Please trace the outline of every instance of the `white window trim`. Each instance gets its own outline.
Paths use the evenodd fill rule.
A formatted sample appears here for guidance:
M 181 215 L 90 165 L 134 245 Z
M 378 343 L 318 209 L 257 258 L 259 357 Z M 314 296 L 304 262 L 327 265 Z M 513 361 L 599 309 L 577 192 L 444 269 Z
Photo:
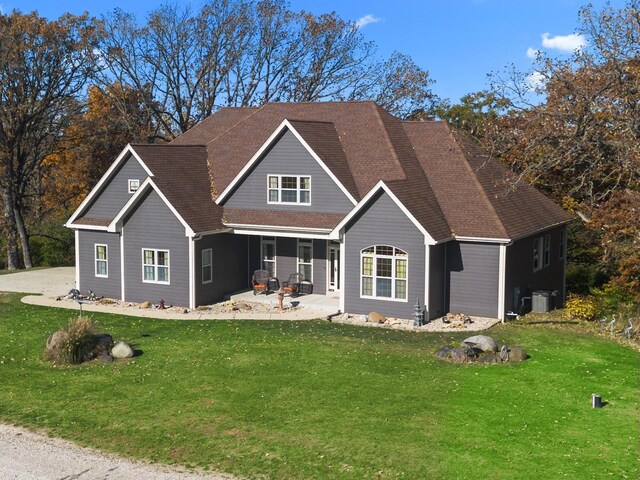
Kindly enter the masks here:
M 551 238 L 550 234 L 547 234 L 543 236 L 543 267 L 547 267 L 550 265 L 551 261 Z
M 94 244 L 94 269 L 95 277 L 102 278 L 108 278 L 108 245 L 104 244 Z M 104 262 L 106 267 L 105 269 L 107 273 L 103 275 L 102 274 L 98 274 L 98 270 L 97 266 L 99 261 Z M 105 259 L 98 259 L 97 254 L 97 247 L 105 247 Z
M 265 263 L 264 256 L 264 244 L 273 244 L 274 250 L 274 259 L 267 262 L 273 263 L 273 277 L 277 277 L 277 237 L 267 237 L 261 236 L 260 247 L 260 267 L 262 270 L 266 270 L 264 263 Z
M 313 267 L 313 239 L 297 239 L 297 246 L 296 250 L 297 260 L 297 272 L 300 273 L 300 265 L 309 265 L 311 269 L 311 278 L 309 279 L 305 278 L 304 280 L 309 281 L 313 283 L 314 268 Z M 300 261 L 299 249 L 301 244 L 309 246 L 311 250 L 311 256 L 310 254 L 311 261 L 308 263 Z
M 395 255 L 395 249 L 405 251 L 391 245 L 371 245 L 360 250 L 360 269 L 359 273 L 360 283 L 360 298 L 407 303 L 409 295 L 408 287 L 409 285 L 409 269 L 408 252 L 405 257 Z M 393 259 L 392 260 L 391 293 L 391 297 L 382 297 L 374 295 L 363 295 L 362 290 L 363 270 L 363 257 L 368 257 L 373 259 L 373 275 L 370 277 L 373 279 L 372 286 L 372 292 L 376 293 L 376 281 L 377 275 L 375 275 L 377 266 L 376 258 L 380 257 Z M 403 299 L 395 298 L 395 281 L 397 280 L 396 273 L 396 262 L 395 260 L 400 258 L 405 259 L 406 263 L 407 278 L 399 280 L 405 280 L 405 292 L 407 298 Z M 378 255 L 375 251 L 376 246 L 386 246 L 394 248 L 394 255 Z M 374 254 L 363 253 L 363 250 L 374 247 Z
M 544 240 L 544 236 L 534 238 L 534 242 L 532 254 L 533 256 L 533 272 L 539 272 L 543 267 L 543 260 Z M 536 250 L 537 252 L 537 263 L 536 260 Z
M 311 193 L 312 183 L 311 175 L 285 175 L 267 174 L 267 204 L 292 205 L 298 205 L 311 206 Z M 294 202 L 287 202 L 281 201 L 282 195 L 282 177 L 292 177 L 297 179 L 296 194 L 298 201 Z M 300 191 L 309 191 L 309 202 L 300 202 Z M 300 186 L 301 182 L 300 181 L 301 178 L 309 178 L 309 189 L 301 189 Z M 269 194 L 271 190 L 278 190 L 278 201 L 271 201 Z M 278 178 L 278 185 L 277 189 L 271 188 L 269 182 L 272 177 Z M 285 190 L 291 190 L 290 188 Z
M 202 249 L 201 256 L 201 276 L 202 284 L 208 284 L 213 282 L 213 261 L 212 248 Z M 204 272 L 206 267 L 210 267 L 211 271 L 211 276 L 209 280 L 205 281 L 204 279 L 205 277 Z M 205 252 L 209 252 L 210 263 L 206 264 L 204 262 Z
M 163 249 L 143 248 L 141 249 L 142 261 L 142 283 L 148 283 L 166 285 L 170 285 L 170 250 Z M 167 281 L 158 281 L 158 266 L 159 266 L 157 262 L 158 252 L 166 252 L 168 261 L 167 270 Z M 145 266 L 154 266 L 154 280 L 146 280 L 144 274 L 144 270 Z M 153 257 L 154 264 L 145 264 L 145 259 L 144 252 L 146 251 L 150 251 L 154 252 Z
M 139 179 L 128 179 L 127 184 L 128 182 L 128 193 L 132 194 L 136 192 L 139 188 L 140 187 L 140 183 Z M 132 188 L 132 186 L 135 182 L 135 188 Z

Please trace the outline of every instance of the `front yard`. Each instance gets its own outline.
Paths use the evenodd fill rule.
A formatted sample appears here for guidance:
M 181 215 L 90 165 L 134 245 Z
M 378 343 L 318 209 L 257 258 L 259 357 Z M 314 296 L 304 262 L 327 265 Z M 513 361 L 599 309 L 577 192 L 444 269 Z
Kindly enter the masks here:
M 638 478 L 639 436 L 638 425 L 639 353 L 574 325 L 549 328 L 520 322 L 496 327 L 487 332 L 499 342 L 523 345 L 532 358 L 524 362 L 504 365 L 455 365 L 436 360 L 432 354 L 443 344 L 462 341 L 466 334 L 427 334 L 357 327 L 324 322 L 250 321 L 182 321 L 158 320 L 92 313 L 104 331 L 133 343 L 143 354 L 128 362 L 56 368 L 40 359 L 47 335 L 70 319 L 72 311 L 20 304 L 20 294 L 0 295 L 0 420 L 41 429 L 79 443 L 135 458 L 200 467 L 256 478 L 402 478 L 501 479 L 524 478 Z M 591 393 L 599 393 L 608 404 L 600 410 L 591 409 Z

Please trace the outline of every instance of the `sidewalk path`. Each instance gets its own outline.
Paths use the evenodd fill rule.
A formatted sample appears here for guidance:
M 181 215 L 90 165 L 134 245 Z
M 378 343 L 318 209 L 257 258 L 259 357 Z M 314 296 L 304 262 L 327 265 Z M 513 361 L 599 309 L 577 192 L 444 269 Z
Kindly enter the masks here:
M 70 442 L 30 431 L 22 428 L 0 423 L 0 477 L 4 480 L 60 480 L 64 479 L 97 480 L 231 480 L 236 477 L 220 474 L 201 474 L 161 465 L 129 460 L 98 452 L 88 448 L 80 447 Z

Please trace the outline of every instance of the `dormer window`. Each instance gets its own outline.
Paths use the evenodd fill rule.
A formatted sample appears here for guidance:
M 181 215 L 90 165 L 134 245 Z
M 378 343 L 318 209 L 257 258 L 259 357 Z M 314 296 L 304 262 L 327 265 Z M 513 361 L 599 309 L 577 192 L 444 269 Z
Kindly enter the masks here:
M 311 205 L 311 176 L 305 176 L 268 175 L 267 183 L 268 189 L 268 204 L 290 204 Z
M 129 179 L 128 182 L 128 193 L 135 193 L 138 189 L 140 185 L 140 183 L 138 179 Z

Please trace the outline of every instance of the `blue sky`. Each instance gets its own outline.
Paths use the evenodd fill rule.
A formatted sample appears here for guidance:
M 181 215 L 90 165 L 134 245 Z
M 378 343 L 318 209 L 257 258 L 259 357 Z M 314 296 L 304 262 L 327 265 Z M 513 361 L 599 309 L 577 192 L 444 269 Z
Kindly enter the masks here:
M 335 10 L 341 17 L 361 22 L 363 35 L 377 44 L 381 55 L 386 57 L 395 50 L 410 55 L 419 66 L 428 70 L 435 81 L 434 92 L 441 97 L 456 101 L 464 94 L 481 90 L 487 87 L 487 73 L 497 71 L 512 63 L 524 70 L 531 66 L 533 51 L 539 49 L 554 55 L 567 55 L 572 47 L 579 46 L 581 39 L 573 35 L 578 25 L 578 11 L 587 1 L 561 0 L 290 0 L 290 8 L 297 11 L 303 9 L 318 14 Z M 111 0 L 107 2 L 95 0 L 0 0 L 0 9 L 6 13 L 16 8 L 24 12 L 35 10 L 46 17 L 54 18 L 68 11 L 76 14 L 87 11 L 96 17 L 117 7 L 142 16 L 160 2 L 151 0 Z M 624 0 L 611 0 L 612 5 L 617 8 L 624 6 Z M 591 0 L 594 6 L 601 8 L 606 2 L 599 0 Z M 196 7 L 201 2 L 197 0 L 190 3 Z

